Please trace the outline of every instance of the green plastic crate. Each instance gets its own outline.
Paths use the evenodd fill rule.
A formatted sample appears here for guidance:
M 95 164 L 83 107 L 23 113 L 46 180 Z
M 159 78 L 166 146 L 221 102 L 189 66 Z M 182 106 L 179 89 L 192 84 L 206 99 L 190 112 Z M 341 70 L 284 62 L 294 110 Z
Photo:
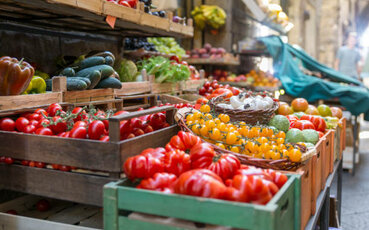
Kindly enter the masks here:
M 286 183 L 267 205 L 258 205 L 220 200 L 173 194 L 166 194 L 158 192 L 133 188 L 127 185 L 130 183 L 126 180 L 110 183 L 104 186 L 104 229 L 108 230 L 127 229 L 148 229 L 152 230 L 175 229 L 183 229 L 176 227 L 159 223 L 153 223 L 149 221 L 136 220 L 127 218 L 129 213 L 135 212 L 160 216 L 165 217 L 171 217 L 200 223 L 233 227 L 236 228 L 254 230 L 277 230 L 281 229 L 286 230 L 299 229 L 300 225 L 300 181 L 297 175 L 288 175 L 289 179 Z

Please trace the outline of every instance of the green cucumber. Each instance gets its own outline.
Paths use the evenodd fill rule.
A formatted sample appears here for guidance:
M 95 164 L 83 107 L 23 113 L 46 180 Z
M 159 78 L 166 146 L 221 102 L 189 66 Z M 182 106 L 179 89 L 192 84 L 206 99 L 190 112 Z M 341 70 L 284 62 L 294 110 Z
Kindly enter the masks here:
M 47 79 L 46 81 L 45 79 L 46 87 L 46 91 L 52 91 L 52 79 Z
M 105 64 L 112 66 L 114 65 L 114 59 L 110 56 L 106 56 L 105 59 Z
M 75 76 L 75 72 L 73 68 L 69 67 L 68 67 L 64 69 L 63 70 L 60 74 L 60 76 L 72 77 Z
M 108 77 L 114 73 L 114 69 L 111 66 L 107 65 L 97 65 L 99 66 L 95 66 L 87 68 L 86 68 L 77 72 L 75 76 L 78 77 L 88 77 L 91 73 L 95 71 L 99 71 L 101 74 L 101 79 L 104 79 Z M 92 80 L 90 78 L 91 82 L 92 84 Z
M 74 78 L 67 78 L 67 89 L 68 91 L 83 90 L 87 89 L 87 83 L 86 85 L 85 81 Z
M 88 88 L 88 89 L 92 89 L 96 87 L 96 85 L 100 82 L 101 78 L 101 73 L 99 71 L 95 70 L 89 74 L 87 78 L 89 78 L 90 82 L 91 80 L 91 84 Z
M 96 56 L 94 57 L 90 57 L 83 60 L 78 64 L 80 70 L 91 67 L 105 64 L 105 58 L 103 57 Z
M 95 88 L 113 88 L 120 89 L 122 87 L 122 83 L 117 79 L 113 77 L 109 77 L 105 79 L 104 79 L 99 82 Z
M 87 85 L 88 88 L 91 84 L 91 82 L 89 78 L 81 77 L 73 77 L 73 79 L 76 79 L 84 81 Z

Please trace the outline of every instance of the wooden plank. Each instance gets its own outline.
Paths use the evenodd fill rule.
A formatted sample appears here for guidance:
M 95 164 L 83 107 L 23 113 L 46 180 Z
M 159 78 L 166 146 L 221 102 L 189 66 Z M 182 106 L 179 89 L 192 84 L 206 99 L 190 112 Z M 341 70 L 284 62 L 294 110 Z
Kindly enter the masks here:
M 79 224 L 79 226 L 89 227 L 92 228 L 103 229 L 103 214 L 102 210 L 98 210 L 100 211 L 96 213 L 96 214 L 84 220 L 81 220 Z
M 111 2 L 103 1 L 102 10 L 102 12 L 103 14 L 112 16 L 129 21 L 136 22 L 137 24 L 140 16 L 141 16 L 139 11 L 134 9 L 129 8 L 124 6 L 115 4 Z
M 47 199 L 49 202 L 51 207 L 50 210 L 42 212 L 38 211 L 36 208 L 36 204 L 38 200 L 44 199 L 45 198 L 39 197 L 37 201 L 33 203 L 33 207 L 25 212 L 21 213 L 19 213 L 20 215 L 32 218 L 42 219 L 46 219 L 50 216 L 74 205 L 73 203 L 59 200 L 51 199 Z
M 196 65 L 231 65 L 236 66 L 240 65 L 240 61 L 239 56 L 235 57 L 234 57 L 230 54 L 229 54 L 222 58 L 211 59 L 209 58 L 186 58 L 183 60 L 189 63 L 187 64 Z
M 108 88 L 110 89 L 94 89 L 78 91 L 69 91 L 63 92 L 63 101 L 66 102 L 85 102 L 103 100 L 109 100 L 114 99 L 114 89 Z
M 0 212 L 5 212 L 12 209 L 16 210 L 18 214 L 21 214 L 33 206 L 41 197 L 30 195 L 26 195 L 0 204 Z
M 0 143 L 2 155 L 12 157 L 16 159 L 20 159 L 38 161 L 57 164 L 74 166 L 80 168 L 95 170 L 115 172 L 121 172 L 121 166 L 119 162 L 119 146 L 113 143 L 80 139 L 64 138 L 48 136 L 44 136 L 29 134 L 0 131 Z
M 0 110 L 6 110 L 23 108 L 30 107 L 38 106 L 48 104 L 57 103 L 62 102 L 62 94 L 59 92 L 47 92 L 49 93 L 39 94 L 20 95 L 10 96 L 1 96 L 0 99 Z
M 21 166 L 22 165 L 8 165 L 0 164 L 0 174 L 5 176 L 0 177 L 0 183 L 4 189 L 19 191 L 32 194 L 75 202 L 92 205 L 102 206 L 102 192 L 103 186 L 109 182 L 117 180 L 112 178 L 81 174 L 70 172 L 64 172 L 57 170 L 52 170 Z
M 90 228 L 70 225 L 48 221 L 36 219 L 20 216 L 2 213 L 0 213 L 0 221 L 2 230 L 26 229 L 29 230 L 66 230 L 64 229 L 73 230 L 93 230 Z
M 104 229 L 109 230 L 117 230 L 119 229 L 118 220 L 119 213 L 118 206 L 118 198 L 116 182 L 112 182 L 110 183 L 105 185 L 104 188 L 103 193 L 104 211 L 103 216 L 104 214 Z
M 77 224 L 82 220 L 94 215 L 99 212 L 100 208 L 86 205 L 77 205 L 70 207 L 63 210 L 49 217 L 48 218 L 49 221 L 58 222 L 68 224 L 73 224 L 71 225 Z
M 115 89 L 114 92 L 116 96 L 131 95 L 149 93 L 151 90 L 151 86 L 149 81 L 144 81 L 142 82 L 123 82 L 122 84 L 122 88 L 120 89 Z

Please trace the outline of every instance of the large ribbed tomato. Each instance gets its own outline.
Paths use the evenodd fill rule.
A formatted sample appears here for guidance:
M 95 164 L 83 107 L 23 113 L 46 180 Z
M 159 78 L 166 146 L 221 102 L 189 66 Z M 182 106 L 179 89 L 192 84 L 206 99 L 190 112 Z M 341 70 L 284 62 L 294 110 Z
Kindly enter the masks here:
M 173 174 L 167 173 L 155 173 L 152 178 L 145 179 L 141 181 L 137 188 L 151 190 L 163 192 L 168 193 L 173 193 L 175 183 L 177 179 L 177 176 Z
M 164 163 L 165 171 L 169 173 L 172 173 L 178 176 L 187 171 L 191 169 L 191 164 L 190 155 L 182 151 L 177 149 L 178 150 L 171 151 L 166 153 L 164 159 Z
M 217 155 L 211 145 L 207 143 L 202 143 L 193 147 L 190 151 L 191 162 L 192 168 L 196 169 L 199 168 L 208 169 L 214 172 L 224 180 L 231 178 L 240 167 L 240 163 L 238 159 L 233 155 L 229 154 L 225 154 Z
M 150 148 L 146 149 L 143 151 L 142 151 L 140 155 L 148 156 L 149 155 L 160 160 L 160 161 L 164 161 L 165 153 L 166 155 L 166 150 L 164 148 L 160 147 L 156 148 Z
M 184 151 L 189 150 L 194 146 L 200 143 L 201 143 L 201 139 L 199 137 L 188 132 L 180 131 L 177 135 L 173 136 L 170 141 L 166 146 L 167 151 L 169 151 L 177 149 Z
M 222 179 L 210 170 L 202 169 L 194 169 L 196 170 L 191 170 L 184 173 L 179 177 L 176 184 L 174 188 L 175 193 L 187 195 L 221 199 L 225 196 L 226 187 L 222 181 Z
M 132 180 L 136 179 L 140 179 L 142 178 L 144 179 L 152 177 L 155 173 L 164 171 L 164 166 L 162 161 L 161 160 L 151 156 L 152 155 L 136 155 L 138 156 L 131 157 L 126 160 L 124 164 L 123 169 L 128 178 Z
M 307 120 L 298 120 L 296 121 L 292 124 L 291 124 L 290 128 L 296 128 L 301 130 L 308 129 L 315 129 L 315 127 L 312 122 L 311 122 Z
M 326 123 L 324 119 L 324 118 L 318 116 L 310 115 L 304 115 L 299 119 L 303 120 L 307 120 L 313 123 L 315 130 L 323 132 L 325 132 L 326 127 Z

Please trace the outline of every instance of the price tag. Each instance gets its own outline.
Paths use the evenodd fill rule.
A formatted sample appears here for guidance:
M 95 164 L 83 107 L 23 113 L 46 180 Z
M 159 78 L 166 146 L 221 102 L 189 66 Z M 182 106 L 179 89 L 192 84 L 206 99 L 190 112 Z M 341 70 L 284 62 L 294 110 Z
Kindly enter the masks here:
M 116 20 L 116 17 L 108 15 L 106 18 L 106 22 L 108 23 L 110 27 L 114 29 L 115 24 Z

